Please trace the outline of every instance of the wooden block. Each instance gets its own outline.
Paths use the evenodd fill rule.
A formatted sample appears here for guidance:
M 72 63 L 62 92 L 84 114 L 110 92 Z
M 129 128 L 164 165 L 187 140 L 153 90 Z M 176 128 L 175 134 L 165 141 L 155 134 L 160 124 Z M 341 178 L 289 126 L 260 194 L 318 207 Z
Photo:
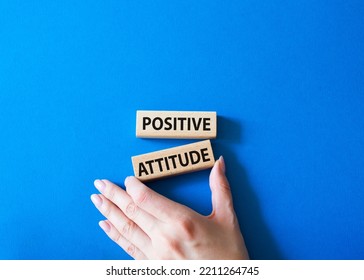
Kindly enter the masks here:
M 216 112 L 201 112 L 179 111 L 137 111 L 136 122 L 136 136 L 142 138 L 169 138 L 192 139 L 207 139 L 216 138 L 217 130 L 217 121 Z
M 139 180 L 144 181 L 191 172 L 213 167 L 215 161 L 211 145 L 210 140 L 205 140 L 194 143 L 145 154 L 132 157 L 132 163 L 135 175 Z

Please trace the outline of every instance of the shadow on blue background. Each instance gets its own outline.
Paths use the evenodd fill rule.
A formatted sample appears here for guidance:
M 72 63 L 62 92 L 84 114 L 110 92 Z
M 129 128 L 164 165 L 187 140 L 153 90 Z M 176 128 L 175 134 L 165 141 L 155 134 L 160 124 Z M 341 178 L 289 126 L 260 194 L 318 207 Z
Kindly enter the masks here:
M 239 161 L 234 151 L 229 148 L 233 143 L 243 147 L 244 143 L 243 123 L 236 120 L 222 116 L 221 115 L 218 119 L 219 138 L 214 143 L 214 152 L 216 157 L 223 155 L 227 163 L 227 175 L 232 188 L 235 210 L 242 224 L 240 226 L 244 235 L 245 241 L 251 258 L 256 259 L 281 259 L 282 255 L 266 223 L 262 214 L 259 200 L 257 196 L 254 192 L 254 188 L 249 181 L 249 177 L 243 165 Z M 233 168 L 233 172 L 229 171 Z M 250 219 L 253 215 L 254 219 Z

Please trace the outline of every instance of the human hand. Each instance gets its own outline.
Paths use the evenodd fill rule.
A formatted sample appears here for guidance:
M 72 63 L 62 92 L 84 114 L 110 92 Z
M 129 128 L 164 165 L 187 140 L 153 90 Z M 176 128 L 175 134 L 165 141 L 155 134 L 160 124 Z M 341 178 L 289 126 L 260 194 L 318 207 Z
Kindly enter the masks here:
M 225 163 L 221 156 L 216 162 L 210 173 L 210 186 L 212 194 L 212 213 L 208 216 L 204 216 L 183 205 L 175 202 L 153 191 L 134 177 L 127 177 L 125 181 L 126 191 L 107 180 L 95 180 L 94 185 L 102 194 L 92 194 L 91 199 L 97 208 L 107 219 L 99 223 L 100 227 L 104 230 L 107 235 L 131 256 L 136 259 L 249 259 L 248 254 L 233 206 L 232 197 L 229 184 L 225 174 Z

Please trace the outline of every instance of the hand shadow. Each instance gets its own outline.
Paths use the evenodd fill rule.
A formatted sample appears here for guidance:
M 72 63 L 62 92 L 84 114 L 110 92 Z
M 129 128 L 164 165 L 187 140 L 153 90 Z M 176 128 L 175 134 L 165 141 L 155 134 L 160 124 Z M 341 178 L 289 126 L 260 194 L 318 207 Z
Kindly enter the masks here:
M 234 202 L 234 206 L 245 241 L 251 259 L 282 259 L 282 255 L 269 229 L 265 223 L 259 204 L 259 200 L 254 191 L 254 189 L 249 182 L 248 175 L 236 156 L 237 153 L 230 148 L 232 144 L 236 143 L 241 144 L 241 124 L 225 117 L 219 117 L 219 121 L 218 126 L 220 130 L 218 139 L 213 142 L 213 149 L 216 158 L 221 155 L 225 158 L 227 175 L 231 188 Z

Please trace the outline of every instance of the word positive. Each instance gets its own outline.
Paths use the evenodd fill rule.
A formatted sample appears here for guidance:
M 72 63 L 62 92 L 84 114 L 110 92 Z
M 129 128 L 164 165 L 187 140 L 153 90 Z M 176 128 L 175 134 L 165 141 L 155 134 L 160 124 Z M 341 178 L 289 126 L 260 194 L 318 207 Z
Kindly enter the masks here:
M 137 111 L 137 117 L 136 136 L 142 138 L 163 138 L 206 139 L 216 138 L 217 130 L 217 121 L 216 112 L 199 112 L 177 111 Z
M 210 140 L 205 140 L 194 143 L 145 154 L 132 157 L 132 162 L 135 176 L 142 181 L 146 181 L 164 177 L 172 176 L 192 172 L 210 168 L 214 165 L 215 162 Z

